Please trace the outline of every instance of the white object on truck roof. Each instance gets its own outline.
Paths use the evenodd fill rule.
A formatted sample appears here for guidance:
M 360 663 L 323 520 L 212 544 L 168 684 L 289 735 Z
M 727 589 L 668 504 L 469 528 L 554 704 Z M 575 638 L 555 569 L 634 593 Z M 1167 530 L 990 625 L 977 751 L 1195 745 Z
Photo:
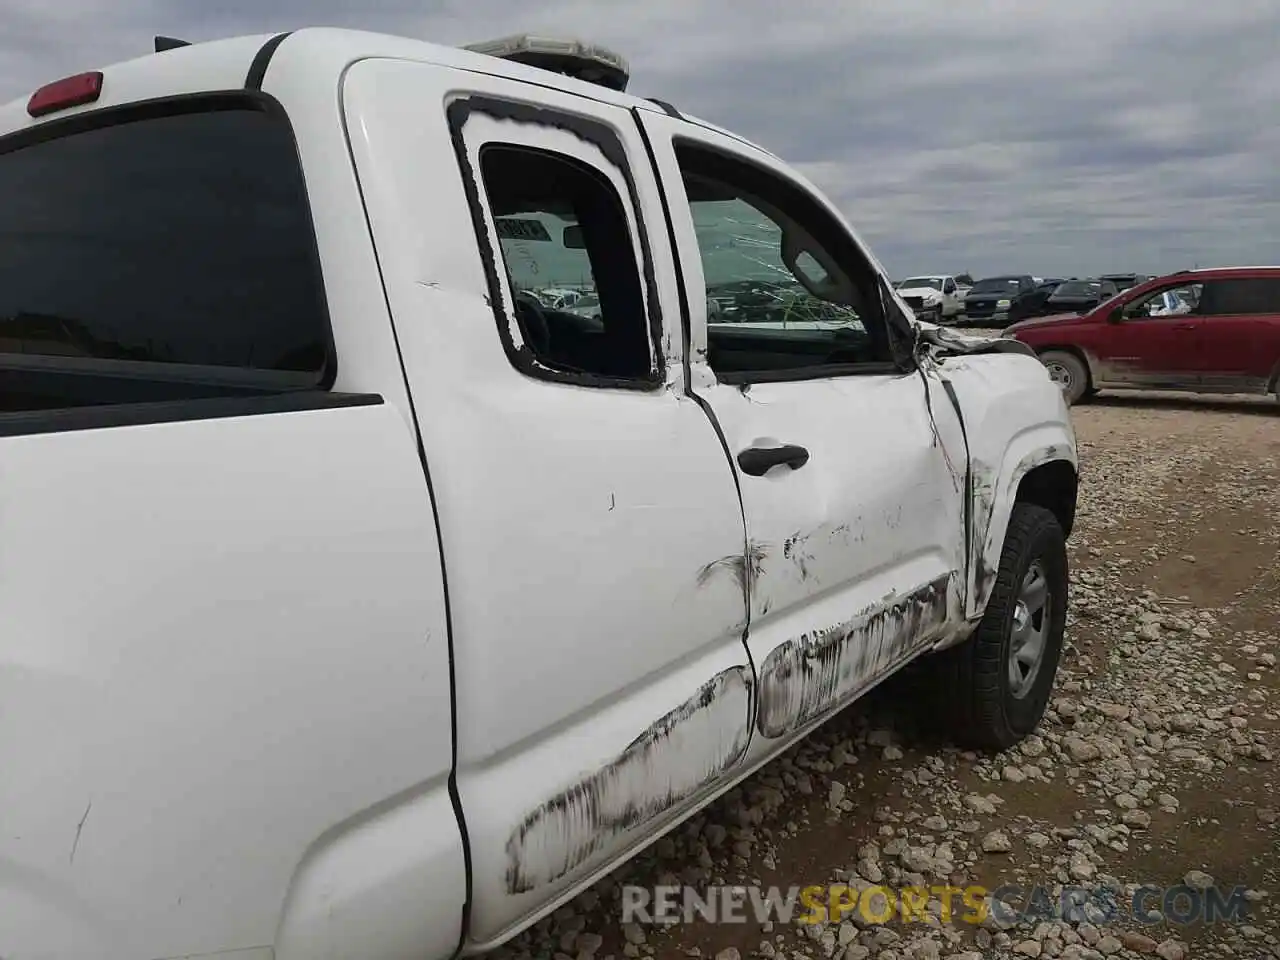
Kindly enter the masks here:
M 629 64 L 621 55 L 601 45 L 593 44 L 574 38 L 560 38 L 520 34 L 466 45 L 463 49 L 546 69 L 624 92 L 630 80 Z

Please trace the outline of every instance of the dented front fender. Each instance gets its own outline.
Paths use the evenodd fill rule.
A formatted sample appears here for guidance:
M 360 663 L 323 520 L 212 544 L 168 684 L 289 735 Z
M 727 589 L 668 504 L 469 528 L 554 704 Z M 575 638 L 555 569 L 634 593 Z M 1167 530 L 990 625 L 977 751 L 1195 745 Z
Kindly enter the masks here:
M 1042 364 L 1035 357 L 1014 351 L 995 353 L 975 352 L 944 357 L 939 370 L 951 385 L 963 419 L 969 451 L 969 505 L 966 534 L 969 554 L 966 613 L 971 620 L 981 617 L 991 593 L 1011 513 L 1023 479 L 1034 470 L 1057 460 L 1070 466 L 1071 489 L 1062 493 L 1074 503 L 1074 479 L 1079 469 L 1077 446 L 1069 411 L 1058 387 L 1050 381 Z

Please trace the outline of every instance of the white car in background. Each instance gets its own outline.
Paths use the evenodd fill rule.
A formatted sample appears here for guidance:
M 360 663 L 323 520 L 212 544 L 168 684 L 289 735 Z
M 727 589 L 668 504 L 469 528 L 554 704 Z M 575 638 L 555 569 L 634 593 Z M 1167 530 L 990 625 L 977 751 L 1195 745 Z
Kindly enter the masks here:
M 918 317 L 934 322 L 954 317 L 963 312 L 963 298 L 953 275 L 927 275 L 908 278 L 898 283 L 898 293 Z
M 600 301 L 598 295 L 594 293 L 588 293 L 578 298 L 571 304 L 561 309 L 568 313 L 593 319 L 599 319 L 601 314 Z
M 583 291 L 566 288 L 548 288 L 538 292 L 537 296 L 544 306 L 558 310 L 564 310 L 573 306 L 584 297 Z

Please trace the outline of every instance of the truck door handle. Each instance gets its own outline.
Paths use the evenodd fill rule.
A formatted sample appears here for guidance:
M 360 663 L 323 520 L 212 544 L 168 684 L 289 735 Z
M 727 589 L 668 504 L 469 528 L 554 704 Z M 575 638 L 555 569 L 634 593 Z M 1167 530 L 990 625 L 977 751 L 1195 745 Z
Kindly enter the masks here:
M 1180 323 L 1175 325 L 1175 329 L 1182 330 L 1192 330 L 1197 329 L 1198 324 L 1192 323 Z
M 741 451 L 736 459 L 743 473 L 753 476 L 762 476 L 774 466 L 785 464 L 793 470 L 803 467 L 809 460 L 809 452 L 804 447 L 796 445 L 786 445 L 778 447 L 754 447 Z

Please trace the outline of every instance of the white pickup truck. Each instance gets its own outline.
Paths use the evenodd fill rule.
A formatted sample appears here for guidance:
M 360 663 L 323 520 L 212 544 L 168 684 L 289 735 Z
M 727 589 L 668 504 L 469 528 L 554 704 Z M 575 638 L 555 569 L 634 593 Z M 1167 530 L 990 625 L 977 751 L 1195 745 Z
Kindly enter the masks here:
M 917 316 L 933 323 L 956 317 L 964 311 L 964 292 L 953 275 L 929 275 L 909 278 L 897 284 L 898 293 Z
M 1067 407 L 1039 361 L 1017 342 L 963 338 L 912 319 L 876 260 L 830 202 L 771 153 L 664 103 L 627 95 L 625 62 L 596 49 L 526 39 L 475 51 L 353 31 L 309 29 L 185 46 L 157 41 L 157 53 L 53 83 L 0 110 L 0 619 L 0 953 L 6 960 L 163 958 L 429 960 L 487 951 L 537 921 L 791 746 L 877 683 L 918 658 L 939 682 L 922 703 L 966 745 L 1000 750 L 1028 735 L 1040 720 L 1057 670 L 1068 598 L 1065 547 L 1076 504 L 1077 458 Z M 600 317 L 547 309 L 525 295 L 527 260 L 507 257 L 499 218 L 534 218 L 566 227 L 528 255 L 590 275 Z M 796 278 L 787 316 L 707 324 L 706 287 L 765 275 Z M 750 250 L 718 243 L 751 229 Z

